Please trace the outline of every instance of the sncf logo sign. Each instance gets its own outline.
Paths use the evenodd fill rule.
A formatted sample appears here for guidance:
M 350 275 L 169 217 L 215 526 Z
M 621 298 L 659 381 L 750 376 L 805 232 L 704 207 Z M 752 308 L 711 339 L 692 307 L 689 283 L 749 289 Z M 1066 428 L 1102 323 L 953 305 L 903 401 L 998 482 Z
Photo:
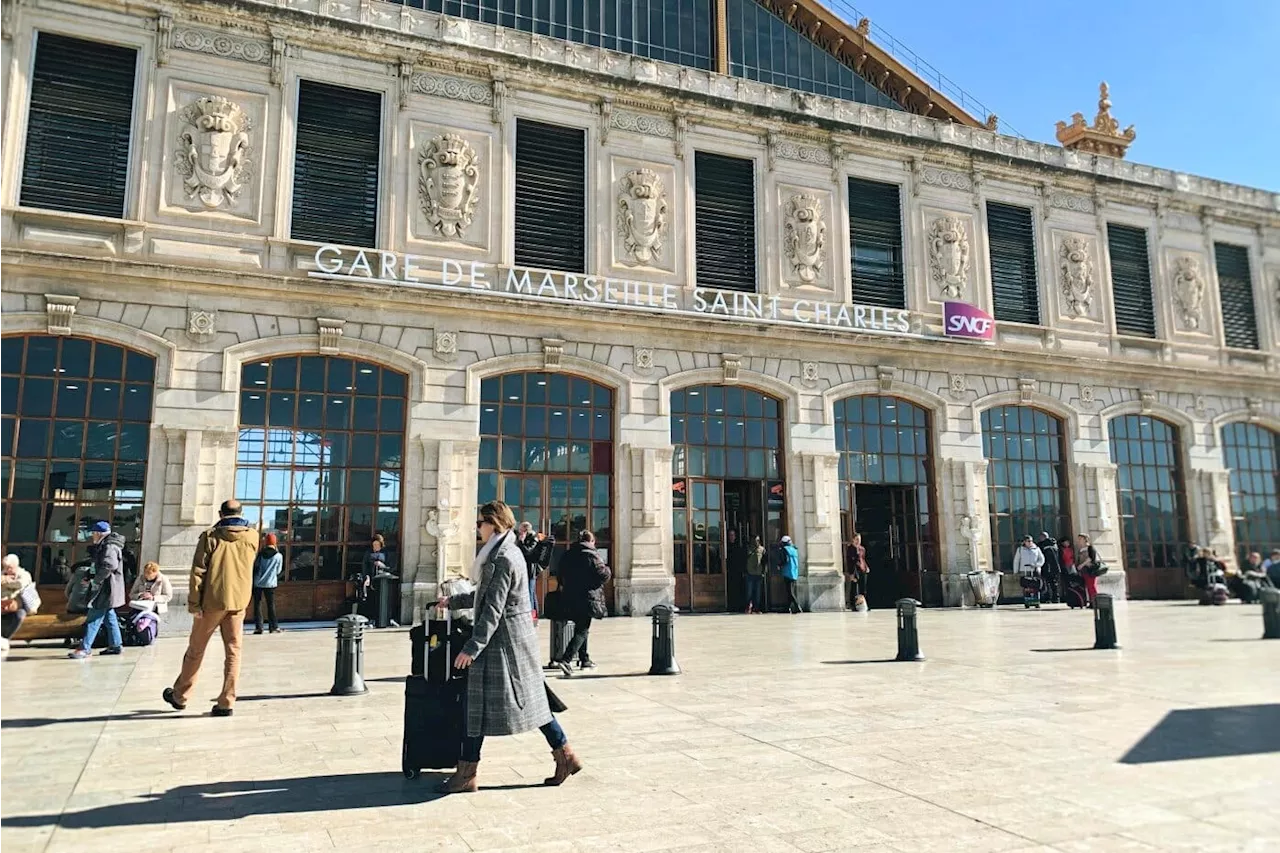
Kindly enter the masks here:
M 946 336 L 985 340 L 993 340 L 995 330 L 993 317 L 985 312 L 967 303 L 948 301 L 944 303 L 944 332 Z

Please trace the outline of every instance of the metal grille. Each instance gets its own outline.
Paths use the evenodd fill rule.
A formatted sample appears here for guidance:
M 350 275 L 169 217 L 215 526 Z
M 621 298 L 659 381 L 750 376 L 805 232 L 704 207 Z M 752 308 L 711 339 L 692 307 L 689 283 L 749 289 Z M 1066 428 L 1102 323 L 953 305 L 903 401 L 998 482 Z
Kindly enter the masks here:
M 1225 344 L 1230 347 L 1258 349 L 1259 345 L 1254 297 L 1247 248 L 1227 244 L 1215 243 L 1214 247 Z
M 299 83 L 296 153 L 295 157 L 291 236 L 295 239 L 368 247 L 376 246 L 381 125 L 381 94 L 304 80 Z
M 1251 550 L 1265 556 L 1280 543 L 1280 433 L 1258 424 L 1234 423 L 1222 428 L 1223 461 L 1229 472 L 1230 491 L 1237 555 L 1243 567 Z
M 1116 332 L 1123 334 L 1155 338 L 1156 329 L 1146 230 L 1109 223 L 1107 226 Z
M 850 250 L 852 274 L 852 299 L 854 303 L 898 309 L 905 308 L 900 190 L 899 185 L 849 178 Z
M 987 202 L 988 233 L 995 319 L 999 321 L 1032 324 L 1040 323 L 1034 225 L 1031 209 L 991 202 Z
M 118 218 L 124 217 L 137 50 L 42 32 L 37 36 L 20 201 L 24 206 Z
M 585 131 L 521 119 L 517 121 L 515 164 L 515 263 L 520 266 L 581 273 L 585 271 L 586 240 L 585 235 Z
M 696 278 L 698 286 L 738 291 L 754 292 L 756 288 L 754 161 L 695 151 L 696 220 L 695 224 Z

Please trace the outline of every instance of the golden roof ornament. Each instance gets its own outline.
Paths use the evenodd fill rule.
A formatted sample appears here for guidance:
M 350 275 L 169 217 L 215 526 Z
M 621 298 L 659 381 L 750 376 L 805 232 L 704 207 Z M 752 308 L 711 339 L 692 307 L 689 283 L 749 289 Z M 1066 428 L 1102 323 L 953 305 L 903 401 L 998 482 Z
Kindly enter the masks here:
M 1127 148 L 1137 138 L 1135 129 L 1132 124 L 1121 133 L 1118 122 L 1111 116 L 1108 84 L 1104 81 L 1100 85 L 1099 109 L 1092 126 L 1086 123 L 1083 114 L 1078 112 L 1074 114 L 1070 125 L 1062 121 L 1057 122 L 1056 138 L 1065 148 L 1123 159 Z

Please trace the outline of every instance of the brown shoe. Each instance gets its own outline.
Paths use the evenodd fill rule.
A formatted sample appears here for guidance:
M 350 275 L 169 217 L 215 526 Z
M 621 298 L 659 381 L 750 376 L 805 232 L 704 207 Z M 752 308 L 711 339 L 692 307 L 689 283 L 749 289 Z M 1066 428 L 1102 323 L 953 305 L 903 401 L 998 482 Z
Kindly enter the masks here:
M 438 789 L 441 793 L 449 794 L 471 792 L 476 792 L 478 788 L 477 776 L 478 762 L 459 761 L 456 770 L 448 779 L 441 783 Z
M 570 746 L 567 744 L 562 747 L 553 750 L 552 754 L 555 761 L 555 768 L 554 775 L 544 780 L 544 785 L 553 786 L 559 786 L 572 775 L 576 774 L 583 768 L 583 764 L 576 756 Z

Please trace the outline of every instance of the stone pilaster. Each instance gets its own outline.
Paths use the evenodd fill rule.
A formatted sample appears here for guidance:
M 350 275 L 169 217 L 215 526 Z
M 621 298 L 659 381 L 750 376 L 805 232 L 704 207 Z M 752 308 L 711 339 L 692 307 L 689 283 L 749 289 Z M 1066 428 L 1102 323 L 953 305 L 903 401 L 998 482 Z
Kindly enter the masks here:
M 804 569 L 801 587 L 808 606 L 812 610 L 841 610 L 844 605 L 841 573 L 842 565 L 842 546 L 839 526 L 838 469 L 839 454 L 831 452 L 800 452 L 803 481 L 803 505 L 805 526 L 802 550 Z
M 986 458 L 954 458 L 938 467 L 941 479 L 939 517 L 944 526 L 940 533 L 941 563 L 940 567 L 943 603 L 948 606 L 962 606 L 973 602 L 971 589 L 965 575 L 973 571 L 991 570 L 990 549 L 991 538 L 987 474 L 988 464 Z
M 674 599 L 674 580 L 671 567 L 671 517 L 672 447 L 627 445 L 625 453 L 630 462 L 631 521 L 630 564 L 616 567 L 614 582 L 616 608 L 620 614 L 643 615 L 659 603 L 672 604 Z
M 1117 467 L 1111 462 L 1089 461 L 1076 463 L 1072 475 L 1072 491 L 1076 498 L 1076 533 L 1087 533 L 1100 557 L 1109 565 L 1109 572 L 1098 580 L 1098 592 L 1110 594 L 1118 600 L 1127 598 L 1127 580 L 1123 561 L 1117 486 Z

